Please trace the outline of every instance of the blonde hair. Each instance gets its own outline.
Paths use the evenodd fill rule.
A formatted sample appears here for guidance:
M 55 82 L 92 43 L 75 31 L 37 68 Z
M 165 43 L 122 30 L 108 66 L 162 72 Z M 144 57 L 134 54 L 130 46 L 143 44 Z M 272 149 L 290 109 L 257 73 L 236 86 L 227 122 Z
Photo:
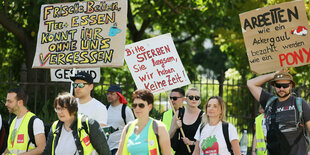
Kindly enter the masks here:
M 207 110 L 209 101 L 212 99 L 216 99 L 221 108 L 221 112 L 220 119 L 221 121 L 225 121 L 226 113 L 226 105 L 223 99 L 221 98 L 223 97 L 217 96 L 213 96 L 209 98 L 207 102 L 204 106 L 204 115 L 203 113 L 201 122 L 203 126 L 204 125 L 208 124 L 210 120 L 209 121 L 209 116 L 207 114 Z
M 187 90 L 185 94 L 186 98 L 188 95 L 190 90 L 191 91 L 195 91 L 199 92 L 200 95 L 200 91 L 196 88 L 193 87 L 188 89 Z

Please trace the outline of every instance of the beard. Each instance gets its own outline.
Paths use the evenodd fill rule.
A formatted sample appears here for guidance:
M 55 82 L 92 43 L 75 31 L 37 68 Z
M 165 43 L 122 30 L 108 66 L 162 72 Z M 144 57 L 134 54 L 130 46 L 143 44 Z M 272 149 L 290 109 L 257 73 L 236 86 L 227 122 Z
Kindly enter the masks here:
M 280 92 L 276 92 L 276 95 L 280 98 L 284 98 L 290 95 L 292 93 L 290 91 L 287 93 L 283 91 L 278 91 Z M 278 94 L 281 92 L 284 92 L 286 94 L 282 95 Z

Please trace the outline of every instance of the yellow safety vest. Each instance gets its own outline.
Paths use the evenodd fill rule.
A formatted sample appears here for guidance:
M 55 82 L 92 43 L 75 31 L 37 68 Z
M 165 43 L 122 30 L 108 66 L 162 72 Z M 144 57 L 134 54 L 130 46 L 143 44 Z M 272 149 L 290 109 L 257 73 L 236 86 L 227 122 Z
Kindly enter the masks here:
M 165 112 L 164 111 L 163 118 L 163 122 L 166 126 L 167 131 L 169 131 L 171 126 L 171 124 L 173 117 L 173 110 L 171 109 L 169 110 Z
M 149 127 L 148 134 L 148 149 L 149 155 L 160 155 L 159 150 L 159 146 L 155 133 L 153 129 L 153 119 L 151 118 L 150 117 L 151 123 Z M 123 147 L 122 155 L 130 155 L 130 153 L 128 151 L 127 146 L 128 140 L 130 136 L 133 132 L 137 123 L 137 120 L 135 120 L 129 127 L 126 136 Z M 157 123 L 159 123 L 158 121 Z
M 77 132 L 80 139 L 81 144 L 83 148 L 83 154 L 86 155 L 96 155 L 97 153 L 93 146 L 92 145 L 90 141 L 89 136 L 86 132 L 84 128 L 83 130 L 82 127 L 83 127 L 81 120 L 83 116 L 84 115 L 78 114 L 77 119 Z M 55 140 L 55 133 L 53 136 L 52 151 L 52 155 L 56 154 L 55 153 L 56 146 L 54 146 Z M 52 132 L 54 133 L 56 129 L 58 122 L 59 121 L 55 121 L 52 126 Z M 86 122 L 88 133 L 89 131 L 88 118 L 86 118 Z M 78 131 L 81 129 L 81 132 Z
M 10 126 L 8 141 L 8 143 L 7 147 L 9 152 L 7 153 L 10 154 L 17 154 L 27 152 L 27 147 L 29 142 L 28 131 L 28 125 L 31 117 L 36 115 L 28 111 L 24 116 L 20 125 L 17 131 L 13 141 L 11 141 L 14 128 L 17 117 L 13 120 Z M 30 144 L 28 150 L 31 150 L 35 148 L 36 147 L 32 144 Z
M 267 155 L 267 153 L 265 139 L 262 126 L 262 122 L 264 117 L 264 114 L 261 114 L 255 118 L 256 130 L 256 138 L 257 144 L 256 142 L 257 155 Z

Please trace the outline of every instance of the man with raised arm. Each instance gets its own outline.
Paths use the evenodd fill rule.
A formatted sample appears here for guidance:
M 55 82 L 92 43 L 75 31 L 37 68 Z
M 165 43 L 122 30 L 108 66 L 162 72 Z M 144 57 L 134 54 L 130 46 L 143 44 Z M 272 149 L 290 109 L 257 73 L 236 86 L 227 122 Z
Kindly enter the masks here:
M 287 70 L 282 70 L 274 73 L 267 74 L 259 76 L 247 81 L 247 85 L 250 91 L 254 97 L 261 105 L 265 110 L 266 117 L 267 137 L 267 149 L 270 155 L 277 154 L 303 155 L 307 154 L 307 146 L 303 132 L 306 126 L 309 132 L 310 126 L 310 109 L 308 105 L 304 99 L 298 98 L 292 95 L 292 89 L 295 85 L 293 78 L 288 72 Z M 272 94 L 265 91 L 261 86 L 268 81 L 273 86 L 276 96 Z

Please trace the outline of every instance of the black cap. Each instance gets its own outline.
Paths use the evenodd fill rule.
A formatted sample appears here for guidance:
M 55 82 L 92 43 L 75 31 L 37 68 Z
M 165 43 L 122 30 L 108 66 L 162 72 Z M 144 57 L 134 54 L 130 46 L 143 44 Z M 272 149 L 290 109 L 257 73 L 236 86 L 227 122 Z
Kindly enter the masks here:
M 107 91 L 110 92 L 118 92 L 122 94 L 122 90 L 121 89 L 118 85 L 111 85 L 108 89 Z
M 69 78 L 73 81 L 74 81 L 78 79 L 83 80 L 90 84 L 93 84 L 93 79 L 91 75 L 83 71 L 80 72 L 76 74 L 74 74 L 76 75 Z

